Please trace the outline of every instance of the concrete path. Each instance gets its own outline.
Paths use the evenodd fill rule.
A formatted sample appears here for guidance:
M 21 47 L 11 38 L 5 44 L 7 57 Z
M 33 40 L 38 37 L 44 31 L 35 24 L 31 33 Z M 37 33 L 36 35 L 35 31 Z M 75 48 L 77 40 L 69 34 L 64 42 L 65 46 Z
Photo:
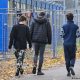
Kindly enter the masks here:
M 65 65 L 55 67 L 48 70 L 46 70 L 42 71 L 46 74 L 43 76 L 41 76 L 37 75 L 39 76 L 31 74 L 27 75 L 24 75 L 19 78 L 18 78 L 15 77 L 10 80 L 80 80 L 80 60 L 77 60 L 76 65 L 75 63 L 75 68 L 74 69 L 76 74 L 74 78 L 76 79 L 72 79 L 72 77 L 67 77 L 66 75 L 67 73 L 66 72 Z

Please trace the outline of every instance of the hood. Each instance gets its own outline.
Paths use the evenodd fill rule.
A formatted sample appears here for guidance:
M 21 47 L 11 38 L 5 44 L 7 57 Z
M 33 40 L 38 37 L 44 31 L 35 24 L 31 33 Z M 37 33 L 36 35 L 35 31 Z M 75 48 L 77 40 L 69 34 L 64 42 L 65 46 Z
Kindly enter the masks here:
M 47 23 L 47 18 L 46 18 L 43 16 L 39 16 L 34 20 L 37 22 L 41 24 L 45 23 L 46 21 Z

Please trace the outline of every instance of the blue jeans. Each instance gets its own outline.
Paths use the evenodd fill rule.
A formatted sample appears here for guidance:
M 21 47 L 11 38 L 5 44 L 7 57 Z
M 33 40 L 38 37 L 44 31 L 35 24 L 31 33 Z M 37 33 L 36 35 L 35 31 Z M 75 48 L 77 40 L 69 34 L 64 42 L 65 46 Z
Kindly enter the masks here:
M 41 68 L 43 63 L 44 57 L 45 45 L 46 44 L 39 43 L 35 43 L 33 44 L 34 52 L 34 65 L 37 66 L 38 57 L 39 55 L 39 68 Z

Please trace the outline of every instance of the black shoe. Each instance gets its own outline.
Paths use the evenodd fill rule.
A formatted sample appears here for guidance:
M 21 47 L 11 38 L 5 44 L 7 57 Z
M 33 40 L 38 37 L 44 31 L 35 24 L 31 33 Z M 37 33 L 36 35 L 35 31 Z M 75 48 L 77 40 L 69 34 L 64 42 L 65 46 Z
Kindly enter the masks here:
M 15 76 L 19 76 L 19 71 L 18 69 L 15 75 Z
M 44 75 L 44 73 L 42 72 L 37 72 L 37 75 Z
M 24 71 L 21 67 L 20 71 L 21 75 L 22 75 Z
M 70 72 L 68 72 L 67 75 L 69 78 L 71 76 Z
M 32 73 L 35 74 L 36 74 L 36 67 L 33 67 Z
M 70 68 L 71 73 L 74 77 L 75 73 L 73 69 L 73 67 L 70 67 Z

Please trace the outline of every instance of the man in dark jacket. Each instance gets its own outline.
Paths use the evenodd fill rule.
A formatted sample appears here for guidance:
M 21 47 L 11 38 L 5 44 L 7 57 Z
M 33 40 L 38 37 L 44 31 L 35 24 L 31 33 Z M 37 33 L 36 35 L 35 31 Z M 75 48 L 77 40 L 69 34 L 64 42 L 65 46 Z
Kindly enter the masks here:
M 10 36 L 9 49 L 11 49 L 12 45 L 13 45 L 16 50 L 15 53 L 15 55 L 17 59 L 17 64 L 21 58 L 22 62 L 23 63 L 24 56 L 24 52 L 21 50 L 26 50 L 27 48 L 27 40 L 29 44 L 29 48 L 33 47 L 32 46 L 31 43 L 31 39 L 29 29 L 27 25 L 26 27 L 26 18 L 23 16 L 21 16 L 19 20 L 19 24 L 13 26 L 12 30 L 11 31 Z M 17 77 L 19 74 L 19 69 L 18 67 L 16 74 Z M 23 74 L 23 70 L 21 65 L 20 72 L 21 70 L 21 74 Z M 19 54 L 20 52 L 22 55 L 22 56 Z M 20 55 L 20 56 L 19 57 L 19 55 Z
M 32 40 L 35 53 L 34 56 L 34 64 L 32 73 L 35 74 L 36 74 L 36 70 L 37 64 L 38 56 L 39 54 L 39 63 L 37 75 L 43 75 L 45 74 L 41 71 L 43 62 L 43 58 L 44 54 L 45 46 L 47 43 L 50 44 L 51 44 L 51 27 L 49 22 L 45 17 L 45 13 L 43 12 L 41 12 L 37 18 L 38 19 L 35 19 L 31 26 L 30 32 L 31 30 L 31 38 Z
M 66 23 L 63 27 L 63 34 L 64 44 L 63 42 L 64 48 L 64 52 L 66 64 L 66 68 L 68 72 L 67 76 L 71 76 L 71 73 L 74 77 L 75 73 L 74 70 L 73 70 L 75 62 L 76 52 L 76 41 L 77 35 L 76 34 L 78 30 L 78 27 L 75 23 L 74 25 L 73 18 L 73 14 L 71 13 L 69 13 L 66 15 L 67 19 L 67 25 Z

